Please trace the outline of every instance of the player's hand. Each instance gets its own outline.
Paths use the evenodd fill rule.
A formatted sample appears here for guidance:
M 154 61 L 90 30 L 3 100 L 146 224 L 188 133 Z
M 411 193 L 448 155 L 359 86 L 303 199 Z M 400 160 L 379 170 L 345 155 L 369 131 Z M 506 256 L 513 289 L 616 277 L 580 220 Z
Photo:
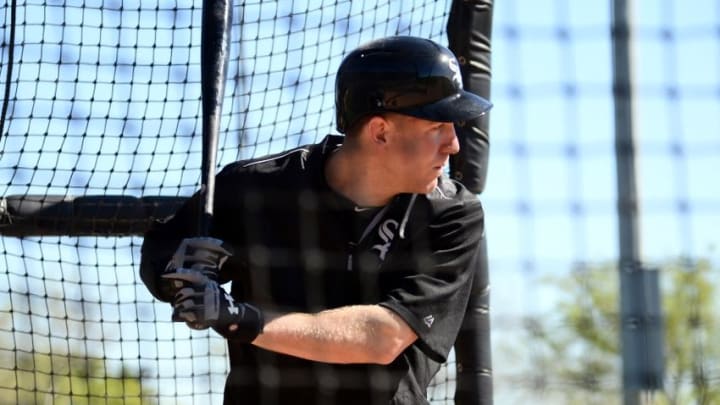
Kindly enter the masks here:
M 210 327 L 225 338 L 248 343 L 253 341 L 262 331 L 264 320 L 262 312 L 257 308 L 249 304 L 235 302 L 231 295 L 224 291 L 216 281 L 209 278 L 199 271 L 187 269 L 180 269 L 175 272 L 162 275 L 167 279 L 180 282 L 183 286 L 176 294 L 173 303 L 173 321 L 183 321 L 193 329 L 206 329 Z
M 218 280 L 218 273 L 225 262 L 232 254 L 224 244 L 222 240 L 208 237 L 183 238 L 178 248 L 166 266 L 164 274 L 170 274 L 176 272 L 180 269 L 188 269 L 199 272 L 209 278 L 214 280 Z M 164 278 L 169 281 L 165 287 L 170 296 L 175 295 L 184 285 L 180 278 Z

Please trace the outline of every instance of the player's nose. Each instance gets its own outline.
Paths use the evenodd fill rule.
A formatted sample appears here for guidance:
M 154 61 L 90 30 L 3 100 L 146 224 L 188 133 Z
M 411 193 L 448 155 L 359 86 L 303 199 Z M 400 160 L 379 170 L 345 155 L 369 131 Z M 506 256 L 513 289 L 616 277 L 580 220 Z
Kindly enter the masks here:
M 445 123 L 442 127 L 444 143 L 443 141 L 442 146 L 442 152 L 451 155 L 458 153 L 460 149 L 459 142 L 456 134 L 455 127 L 453 123 Z

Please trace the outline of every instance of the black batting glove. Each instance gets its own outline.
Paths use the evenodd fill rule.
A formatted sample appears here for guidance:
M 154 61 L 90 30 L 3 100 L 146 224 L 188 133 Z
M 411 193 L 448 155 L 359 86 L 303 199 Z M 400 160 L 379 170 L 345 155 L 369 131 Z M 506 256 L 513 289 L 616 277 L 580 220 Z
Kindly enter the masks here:
M 264 318 L 262 313 L 258 308 L 246 303 L 238 303 L 214 280 L 195 270 L 181 269 L 174 272 L 163 275 L 164 278 L 183 285 L 176 294 L 173 303 L 173 321 L 185 321 L 190 328 L 201 330 L 211 327 L 218 333 L 227 339 L 248 343 L 253 341 L 262 331 L 264 324 Z
M 213 280 L 218 280 L 218 275 L 221 268 L 225 262 L 232 254 L 225 246 L 222 240 L 208 237 L 183 238 L 178 248 L 167 265 L 164 272 L 165 275 L 174 273 L 181 269 L 187 269 L 196 271 Z M 169 282 L 163 284 L 163 288 L 167 296 L 174 296 L 184 285 L 182 280 L 178 278 L 168 278 L 162 277 Z

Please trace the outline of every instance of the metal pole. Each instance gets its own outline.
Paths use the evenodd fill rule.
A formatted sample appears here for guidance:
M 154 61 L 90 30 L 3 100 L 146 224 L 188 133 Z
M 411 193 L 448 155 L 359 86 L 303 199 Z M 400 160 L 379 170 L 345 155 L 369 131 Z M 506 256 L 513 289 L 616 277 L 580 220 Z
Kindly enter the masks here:
M 615 118 L 616 163 L 619 233 L 619 250 L 621 333 L 621 341 L 623 372 L 623 405 L 638 405 L 640 401 L 640 391 L 631 383 L 632 375 L 632 327 L 628 322 L 630 302 L 632 295 L 626 282 L 629 274 L 639 270 L 640 250 L 637 213 L 638 209 L 635 170 L 635 143 L 634 139 L 631 37 L 629 17 L 631 0 L 613 0 L 612 19 L 613 79 Z
M 456 382 L 454 400 L 454 405 L 493 405 L 493 379 L 490 318 L 490 283 L 486 240 L 483 239 L 474 264 L 474 275 L 471 295 L 465 311 L 464 319 L 454 345 L 456 360 Z M 454 52 L 458 59 L 465 89 L 485 98 L 490 99 L 493 0 L 453 0 L 447 22 L 448 47 Z M 483 191 L 487 176 L 489 152 L 489 114 L 455 127 L 460 145 L 461 152 L 450 159 L 451 176 L 477 195 Z
M 621 338 L 623 373 L 623 405 L 637 405 L 642 402 L 643 390 L 652 390 L 662 387 L 663 371 L 662 326 L 659 293 L 658 271 L 644 270 L 641 260 L 640 243 L 638 197 L 636 180 L 635 159 L 633 84 L 632 70 L 633 66 L 632 37 L 630 12 L 633 0 L 613 0 L 612 21 L 612 35 L 615 117 L 615 135 L 618 203 L 620 306 Z

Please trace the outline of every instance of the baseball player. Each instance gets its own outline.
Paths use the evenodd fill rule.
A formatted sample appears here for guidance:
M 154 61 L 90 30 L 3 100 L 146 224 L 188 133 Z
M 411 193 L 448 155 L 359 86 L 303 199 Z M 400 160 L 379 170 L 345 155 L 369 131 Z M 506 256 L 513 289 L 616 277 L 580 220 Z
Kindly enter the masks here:
M 336 75 L 336 112 L 338 135 L 329 135 L 317 144 L 303 146 L 274 155 L 230 164 L 217 175 L 211 238 L 193 238 L 202 200 L 197 193 L 172 217 L 147 231 L 142 249 L 141 278 L 157 299 L 173 303 L 173 319 L 196 329 L 211 328 L 228 340 L 230 367 L 224 395 L 224 404 L 408 404 L 426 404 L 426 387 L 448 355 L 460 327 L 472 282 L 472 263 L 484 234 L 484 213 L 477 197 L 443 174 L 448 158 L 460 150 L 453 126 L 486 113 L 492 105 L 486 100 L 463 90 L 457 60 L 448 49 L 429 40 L 411 37 L 390 37 L 369 42 L 346 55 Z

